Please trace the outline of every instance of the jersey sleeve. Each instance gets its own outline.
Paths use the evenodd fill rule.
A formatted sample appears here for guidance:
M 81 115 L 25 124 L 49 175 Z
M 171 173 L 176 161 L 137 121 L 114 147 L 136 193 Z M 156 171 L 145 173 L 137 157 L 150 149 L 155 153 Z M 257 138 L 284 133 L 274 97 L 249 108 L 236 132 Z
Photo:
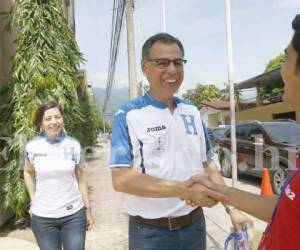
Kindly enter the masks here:
M 214 154 L 212 145 L 210 141 L 207 128 L 203 122 L 202 123 L 205 138 L 206 150 L 206 155 L 207 161 L 209 161 L 213 160 Z
M 82 154 L 80 153 L 82 152 L 80 143 L 78 142 L 76 145 L 74 155 L 75 153 L 75 162 L 76 164 L 80 164 L 83 163 L 84 158 Z
M 121 109 L 116 114 L 114 119 L 112 131 L 111 146 L 111 151 L 109 167 L 111 168 L 120 167 L 128 167 L 132 165 L 133 158 L 132 151 L 132 147 L 128 130 L 128 125 L 126 119 L 126 113 L 125 111 Z
M 25 147 L 25 159 L 27 160 L 32 164 L 33 164 L 34 156 L 34 152 L 30 143 L 27 143 Z

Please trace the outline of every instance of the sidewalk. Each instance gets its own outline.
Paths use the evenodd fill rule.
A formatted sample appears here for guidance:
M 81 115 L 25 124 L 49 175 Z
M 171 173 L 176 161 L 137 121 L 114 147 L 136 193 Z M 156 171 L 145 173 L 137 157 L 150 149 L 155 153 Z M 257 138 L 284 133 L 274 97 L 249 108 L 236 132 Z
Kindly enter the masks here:
M 94 159 L 90 161 L 86 170 L 89 184 L 91 204 L 95 221 L 95 225 L 91 232 L 87 232 L 86 246 L 86 250 L 128 250 L 127 235 L 128 217 L 126 213 L 125 200 L 125 195 L 114 191 L 112 187 L 110 171 L 107 167 L 108 158 L 108 145 L 102 143 L 102 147 L 97 148 Z M 223 206 L 219 205 L 213 208 L 205 209 L 207 228 L 207 250 L 214 250 L 223 249 L 224 242 L 230 231 L 230 222 L 229 217 L 225 212 Z M 34 250 L 39 248 L 34 247 L 35 241 L 30 229 L 25 230 L 18 230 L 11 232 L 4 237 L 0 238 L 0 250 L 17 250 L 16 245 L 23 242 L 24 246 L 19 249 L 26 250 Z M 238 187 L 255 193 L 259 192 L 259 189 L 250 185 L 242 184 Z M 265 228 L 265 224 L 255 219 L 255 227 Z M 230 186 L 230 179 L 226 180 Z M 22 239 L 27 241 L 20 241 L 15 239 Z M 24 247 L 27 243 L 27 248 Z
M 93 187 L 91 191 L 91 198 L 94 216 L 95 218 L 95 226 L 93 230 L 87 234 L 87 250 L 96 250 L 100 249 L 107 250 L 111 249 L 115 250 L 128 249 L 127 240 L 127 232 L 128 218 L 126 213 L 125 196 L 124 194 L 113 191 L 111 180 L 110 171 L 106 165 L 108 161 L 108 149 L 106 144 L 103 148 L 100 148 L 96 154 L 100 158 L 92 160 L 87 170 L 89 185 Z M 231 225 L 229 216 L 225 212 L 223 205 L 218 205 L 213 208 L 205 208 L 204 210 L 207 226 L 207 250 L 214 250 L 223 249 L 225 239 L 226 239 L 230 232 Z M 251 192 L 256 193 L 260 192 L 259 188 L 239 182 L 239 188 Z M 249 216 L 253 219 L 255 227 L 263 230 L 267 224 L 253 217 Z M 225 179 L 227 185 L 231 185 L 231 179 Z
M 204 208 L 205 218 L 206 216 L 207 234 L 207 238 L 212 238 L 214 242 L 218 245 L 219 249 L 223 249 L 225 240 L 230 233 L 231 227 L 230 217 L 226 213 L 224 207 L 219 203 L 218 205 L 212 208 Z M 238 181 L 238 188 L 252 193 L 259 194 L 261 189 L 252 185 L 246 184 Z M 255 227 L 263 232 L 267 225 L 268 224 L 252 216 L 248 215 L 246 216 L 250 217 L 253 221 Z M 230 186 L 231 184 L 231 179 L 224 178 L 227 185 Z

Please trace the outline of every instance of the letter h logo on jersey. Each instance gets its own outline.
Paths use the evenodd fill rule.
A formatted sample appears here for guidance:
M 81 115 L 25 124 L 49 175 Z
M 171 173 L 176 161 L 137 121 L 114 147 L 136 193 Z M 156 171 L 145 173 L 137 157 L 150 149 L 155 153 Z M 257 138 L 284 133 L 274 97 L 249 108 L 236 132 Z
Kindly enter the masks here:
M 180 115 L 183 121 L 185 128 L 186 135 L 187 134 L 191 134 L 196 135 L 198 134 L 197 131 L 195 123 L 195 120 L 193 115 L 188 115 L 182 114 Z
M 64 151 L 65 151 L 64 154 L 65 159 L 70 161 L 75 162 L 76 159 L 75 154 L 75 148 L 73 147 L 66 147 Z

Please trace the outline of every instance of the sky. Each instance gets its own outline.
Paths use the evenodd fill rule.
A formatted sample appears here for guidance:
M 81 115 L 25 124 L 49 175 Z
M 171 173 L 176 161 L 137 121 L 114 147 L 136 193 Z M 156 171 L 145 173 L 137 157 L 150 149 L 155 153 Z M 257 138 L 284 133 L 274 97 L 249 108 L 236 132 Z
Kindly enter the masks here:
M 193 89 L 198 83 L 206 84 L 210 83 L 222 88 L 228 80 L 225 11 L 225 0 L 166 0 L 166 31 L 182 40 L 185 50 L 185 57 L 188 61 L 185 67 L 185 77 L 179 94 L 183 93 L 188 89 Z M 292 34 L 291 22 L 297 13 L 300 13 L 300 0 L 231 0 L 234 80 L 237 83 L 250 78 L 263 72 L 268 61 L 281 53 L 290 41 Z M 75 0 L 76 39 L 80 49 L 86 60 L 85 64 L 81 65 L 81 69 L 86 69 L 89 83 L 94 87 L 106 88 L 106 82 L 109 57 L 113 0 Z M 135 47 L 137 66 L 137 77 L 140 81 L 142 77 L 139 65 L 142 45 L 149 36 L 162 31 L 162 0 L 135 0 L 134 24 Z M 127 42 L 126 37 L 126 23 L 124 19 L 123 28 L 119 50 L 114 87 L 118 88 L 128 86 Z

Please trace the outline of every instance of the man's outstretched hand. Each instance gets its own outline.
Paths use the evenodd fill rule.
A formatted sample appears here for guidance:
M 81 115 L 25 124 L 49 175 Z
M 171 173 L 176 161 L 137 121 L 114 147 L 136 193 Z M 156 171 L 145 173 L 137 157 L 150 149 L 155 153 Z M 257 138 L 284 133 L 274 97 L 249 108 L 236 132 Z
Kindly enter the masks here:
M 208 175 L 195 175 L 197 176 L 193 176 L 187 181 L 187 185 L 192 188 L 193 186 L 197 185 L 201 185 L 202 187 L 202 194 L 206 194 L 208 197 L 216 202 L 217 201 L 224 203 L 228 202 L 230 198 L 223 194 L 217 191 L 220 190 L 220 185 L 216 184 L 210 179 Z M 244 226 L 250 226 L 254 225 L 252 220 L 237 209 L 233 208 L 231 208 L 229 213 L 232 224 L 234 227 L 236 231 L 240 231 Z M 193 206 L 197 205 L 201 205 L 196 198 L 198 197 L 193 197 L 196 199 L 190 198 L 192 199 L 185 199 L 186 203 Z
M 220 202 L 224 202 L 228 201 L 228 197 L 221 193 L 214 190 L 213 191 L 214 187 L 215 184 L 209 179 L 208 175 L 203 175 L 199 176 L 195 176 L 191 177 L 188 181 L 186 181 L 187 190 L 183 197 L 180 197 L 184 200 L 185 200 L 188 205 L 194 206 L 199 205 L 203 207 L 211 207 L 215 205 L 220 201 Z

